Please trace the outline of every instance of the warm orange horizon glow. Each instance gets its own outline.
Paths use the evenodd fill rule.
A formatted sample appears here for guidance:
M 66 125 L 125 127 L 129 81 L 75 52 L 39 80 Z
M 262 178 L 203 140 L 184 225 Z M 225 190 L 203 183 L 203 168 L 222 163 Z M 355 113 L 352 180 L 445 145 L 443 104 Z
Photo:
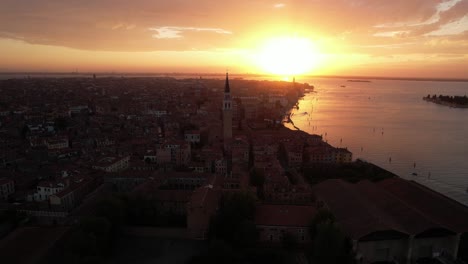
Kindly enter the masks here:
M 30 2 L 5 0 L 0 11 L 0 72 L 24 71 L 71 72 L 222 72 L 227 68 L 232 72 L 243 73 L 289 75 L 303 74 L 322 75 L 338 75 L 465 78 L 468 61 L 468 0 L 434 0 L 388 1 L 363 0 L 359 1 L 327 0 L 309 1 L 303 0 L 278 2 L 241 0 L 233 2 L 218 4 L 211 0 L 169 2 L 161 0 L 146 0 L 107 2 L 98 1 L 83 5 L 78 2 L 59 2 L 48 0 L 41 0 Z

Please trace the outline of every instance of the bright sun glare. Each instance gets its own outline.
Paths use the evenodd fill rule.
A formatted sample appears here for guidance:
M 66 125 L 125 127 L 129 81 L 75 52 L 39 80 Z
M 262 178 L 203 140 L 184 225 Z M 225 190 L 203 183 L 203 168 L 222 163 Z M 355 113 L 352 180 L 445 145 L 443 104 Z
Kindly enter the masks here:
M 307 73 L 314 69 L 318 64 L 319 56 L 316 47 L 309 39 L 305 38 L 282 37 L 269 40 L 259 53 L 258 62 L 263 70 L 271 74 L 284 75 L 295 75 Z

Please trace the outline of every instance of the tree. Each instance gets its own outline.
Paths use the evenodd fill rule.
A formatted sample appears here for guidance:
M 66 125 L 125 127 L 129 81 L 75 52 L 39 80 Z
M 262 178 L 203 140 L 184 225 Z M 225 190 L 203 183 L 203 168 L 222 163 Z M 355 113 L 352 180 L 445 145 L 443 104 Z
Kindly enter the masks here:
M 80 229 L 76 229 L 70 236 L 65 243 L 64 248 L 65 248 L 66 258 L 69 262 L 74 263 L 87 263 L 86 259 L 92 256 L 97 256 L 98 252 L 95 236 L 91 233 L 87 233 Z
M 187 263 L 194 264 L 201 263 L 205 264 L 209 264 L 214 263 L 212 264 L 223 263 L 238 263 L 235 259 L 240 258 L 240 254 L 234 250 L 231 246 L 224 241 L 215 239 L 215 240 L 211 241 L 209 246 L 207 250 L 201 255 L 192 257 L 192 259 Z
M 309 227 L 309 232 L 311 239 L 315 238 L 317 234 L 317 229 L 319 225 L 324 224 L 333 224 L 335 221 L 335 217 L 329 210 L 325 209 L 320 209 L 317 213 L 315 217 L 313 218 Z
M 220 208 L 217 214 L 212 221 L 210 233 L 216 238 L 222 239 L 235 246 L 247 246 L 251 245 L 256 241 L 258 234 L 253 221 L 255 210 L 255 199 L 251 193 L 245 192 L 235 192 L 237 193 L 228 194 L 221 199 L 220 204 Z
M 313 259 L 320 264 L 333 264 L 337 263 L 344 251 L 345 237 L 337 227 L 332 223 L 322 223 L 317 226 L 317 232 L 314 240 L 312 252 Z
M 111 241 L 110 232 L 111 224 L 106 218 L 100 217 L 87 217 L 80 219 L 79 225 L 74 227 L 69 237 L 64 241 L 63 250 L 63 259 L 68 263 L 101 263 L 103 255 L 109 252 Z
M 251 169 L 250 180 L 252 185 L 257 187 L 258 188 L 263 187 L 263 185 L 265 181 L 265 177 L 263 172 L 259 170 L 255 169 L 253 169 L 252 171 Z
M 111 224 L 111 233 L 114 234 L 119 232 L 124 222 L 125 210 L 123 202 L 119 199 L 115 197 L 111 197 L 102 200 L 98 202 L 96 210 L 96 217 L 102 217 L 108 220 Z
M 247 192 L 238 192 L 229 194 L 223 197 L 221 206 L 220 210 L 223 214 L 227 216 L 232 217 L 239 219 L 247 219 L 252 220 L 254 216 L 255 210 L 255 198 L 251 193 Z
M 257 240 L 258 236 L 258 231 L 256 227 L 254 222 L 250 220 L 244 220 L 238 224 L 236 229 L 233 235 L 232 242 L 236 245 L 245 247 L 249 247 L 254 246 L 254 245 Z
M 157 211 L 156 201 L 150 198 L 146 197 L 142 195 L 134 195 L 127 197 L 126 215 L 126 219 L 129 224 L 134 225 L 145 225 L 154 226 L 158 224 L 158 220 L 160 219 L 158 209 Z
M 96 247 L 97 251 L 102 254 L 106 252 L 110 249 L 110 236 L 111 224 L 106 218 L 102 217 L 85 217 L 80 222 L 80 229 L 86 234 L 92 234 L 95 239 Z
M 24 125 L 21 130 L 21 137 L 24 139 L 26 139 L 26 137 L 30 131 L 27 125 Z
M 348 264 L 356 263 L 352 249 L 352 245 L 350 241 L 336 225 L 334 216 L 329 210 L 321 209 L 314 218 L 311 223 L 310 230 L 309 228 L 310 235 L 313 240 L 311 251 L 311 256 L 315 263 L 324 264 Z
M 263 172 L 259 170 L 255 169 L 252 169 L 250 175 L 250 183 L 257 188 L 257 194 L 262 200 L 264 197 L 264 192 L 263 188 L 265 180 L 265 177 Z
M 58 130 L 65 130 L 67 128 L 68 124 L 68 120 L 66 118 L 62 117 L 57 117 L 54 121 L 55 124 Z
M 289 250 L 293 249 L 297 247 L 298 242 L 295 236 L 292 234 L 288 232 L 287 232 L 283 235 L 282 239 L 282 243 L 284 248 L 288 250 Z

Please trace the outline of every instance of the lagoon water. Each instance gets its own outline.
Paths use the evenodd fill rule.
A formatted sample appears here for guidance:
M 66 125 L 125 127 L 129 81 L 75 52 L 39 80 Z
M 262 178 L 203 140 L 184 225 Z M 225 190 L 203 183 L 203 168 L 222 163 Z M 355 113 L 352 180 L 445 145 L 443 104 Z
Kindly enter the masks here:
M 309 79 L 299 80 L 316 86 L 314 93 L 308 93 L 299 103 L 299 109 L 294 111 L 292 119 L 296 126 L 306 132 L 320 135 L 333 146 L 346 147 L 353 152 L 353 157 L 366 160 L 382 167 L 404 178 L 414 180 L 463 203 L 468 205 L 468 109 L 451 108 L 424 101 L 421 98 L 429 94 L 460 95 L 468 95 L 468 82 L 397 81 L 393 80 L 371 80 L 371 82 L 350 82 L 344 79 Z

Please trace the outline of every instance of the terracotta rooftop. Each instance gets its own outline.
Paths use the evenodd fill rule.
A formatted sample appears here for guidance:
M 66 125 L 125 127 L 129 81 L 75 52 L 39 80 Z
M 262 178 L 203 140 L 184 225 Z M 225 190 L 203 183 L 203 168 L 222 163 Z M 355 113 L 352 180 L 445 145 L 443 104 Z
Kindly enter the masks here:
M 362 181 L 356 184 L 352 184 L 338 179 L 327 180 L 313 187 L 318 199 L 323 201 L 336 217 L 338 224 L 342 226 L 345 232 L 353 238 L 358 239 L 375 232 L 386 231 L 395 231 L 409 235 L 417 235 L 432 229 L 442 229 L 459 233 L 468 231 L 468 208 L 418 184 L 398 178 L 392 178 L 376 183 Z
M 338 223 L 350 237 L 357 239 L 374 232 L 379 231 L 396 230 L 401 232 L 398 225 L 395 223 L 380 210 L 364 197 L 357 190 L 352 184 L 339 180 L 334 179 L 325 181 L 317 185 L 313 188 L 319 200 L 321 200 L 325 202 L 329 209 L 335 216 Z
M 315 207 L 311 206 L 284 205 L 283 205 L 261 205 L 257 206 L 255 216 L 255 225 L 274 226 L 304 227 L 309 226 L 310 222 L 314 217 L 316 213 Z
M 416 209 L 424 215 L 436 222 L 446 226 L 456 232 L 468 232 L 468 208 L 465 206 L 445 196 L 417 183 L 411 181 L 407 181 L 400 178 L 395 177 L 380 182 L 376 184 L 384 190 L 404 202 L 409 206 Z
M 160 190 L 156 190 L 152 195 L 152 199 L 153 198 L 158 201 L 177 202 L 187 202 L 189 201 L 192 194 L 192 191 L 186 190 L 164 190 L 158 189 Z
M 82 177 L 84 178 L 74 179 L 71 184 L 61 191 L 55 194 L 56 197 L 62 198 L 80 188 L 85 185 L 89 184 L 93 179 L 90 177 Z

